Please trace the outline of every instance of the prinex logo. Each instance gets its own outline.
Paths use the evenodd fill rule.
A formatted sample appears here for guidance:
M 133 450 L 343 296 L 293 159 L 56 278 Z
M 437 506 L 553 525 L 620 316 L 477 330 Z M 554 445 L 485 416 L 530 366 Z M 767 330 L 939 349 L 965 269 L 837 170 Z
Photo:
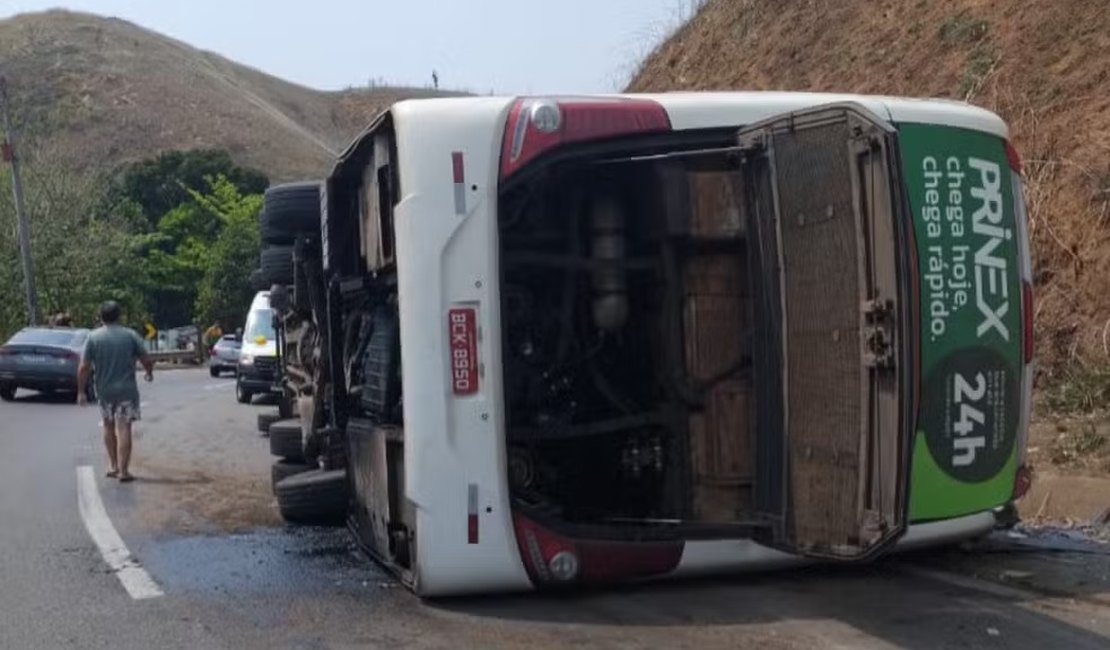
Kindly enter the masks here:
M 1009 332 L 1003 320 L 1009 310 L 1007 260 L 1000 249 L 1004 242 L 1012 239 L 1012 231 L 1001 226 L 1004 214 L 1001 186 L 1001 167 L 993 162 L 976 158 L 969 158 L 969 166 L 979 172 L 981 187 L 971 186 L 971 196 L 982 203 L 973 215 L 973 233 L 989 238 L 975 253 L 976 304 L 983 318 L 977 329 L 977 336 L 981 338 L 991 331 L 995 331 L 1006 341 L 1010 340 Z

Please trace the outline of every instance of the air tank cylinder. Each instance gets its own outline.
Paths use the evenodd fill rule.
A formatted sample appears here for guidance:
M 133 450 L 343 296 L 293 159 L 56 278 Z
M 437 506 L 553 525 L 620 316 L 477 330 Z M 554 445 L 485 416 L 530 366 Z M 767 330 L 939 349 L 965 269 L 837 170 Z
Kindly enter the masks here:
M 629 310 L 627 270 L 625 266 L 626 250 L 625 220 L 621 205 L 613 195 L 602 195 L 593 202 L 590 218 L 591 256 L 596 264 L 592 275 L 594 324 L 604 332 L 616 332 L 623 328 L 628 319 Z

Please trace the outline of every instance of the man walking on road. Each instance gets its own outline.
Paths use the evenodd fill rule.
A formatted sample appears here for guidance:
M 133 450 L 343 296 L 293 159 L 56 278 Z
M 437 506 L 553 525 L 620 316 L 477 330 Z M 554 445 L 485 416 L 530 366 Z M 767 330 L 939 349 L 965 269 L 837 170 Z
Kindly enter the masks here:
M 148 356 L 142 340 L 137 333 L 120 325 L 121 308 L 115 301 L 109 301 L 102 305 L 100 315 L 103 325 L 90 333 L 78 374 L 78 402 L 83 405 L 87 402 L 86 391 L 90 373 L 93 377 L 102 418 L 104 440 L 109 461 L 108 476 L 127 483 L 134 479 L 129 472 L 132 442 L 132 423 L 141 419 L 140 400 L 135 374 L 135 363 L 140 361 L 145 371 L 145 381 L 153 381 L 153 362 Z

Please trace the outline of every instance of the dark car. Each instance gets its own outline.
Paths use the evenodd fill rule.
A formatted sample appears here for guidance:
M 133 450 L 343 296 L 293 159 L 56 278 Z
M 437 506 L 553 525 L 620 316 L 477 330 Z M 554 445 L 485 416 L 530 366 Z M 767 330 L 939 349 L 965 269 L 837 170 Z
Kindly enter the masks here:
M 0 399 L 11 402 L 20 388 L 46 392 L 64 391 L 76 395 L 78 368 L 89 333 L 87 329 L 43 327 L 29 327 L 18 332 L 0 348 Z M 93 391 L 91 384 L 87 390 L 91 399 Z
M 217 377 L 224 372 L 236 372 L 242 343 L 236 334 L 227 334 L 215 343 L 210 350 L 209 364 L 210 376 Z

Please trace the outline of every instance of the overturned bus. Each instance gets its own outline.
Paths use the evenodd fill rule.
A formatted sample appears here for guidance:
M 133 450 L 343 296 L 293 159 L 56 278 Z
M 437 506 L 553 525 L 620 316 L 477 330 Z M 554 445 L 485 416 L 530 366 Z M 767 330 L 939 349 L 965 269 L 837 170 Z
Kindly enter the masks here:
M 1032 381 L 1031 273 L 1019 160 L 1002 121 L 989 111 L 949 101 L 798 93 L 696 93 L 564 98 L 469 98 L 405 101 L 382 114 L 345 152 L 320 190 L 319 230 L 297 236 L 294 285 L 284 305 L 288 392 L 300 407 L 308 465 L 345 473 L 348 520 L 362 544 L 422 596 L 525 589 L 754 569 L 805 561 L 865 561 L 895 549 L 975 538 L 1029 485 L 1023 463 Z

